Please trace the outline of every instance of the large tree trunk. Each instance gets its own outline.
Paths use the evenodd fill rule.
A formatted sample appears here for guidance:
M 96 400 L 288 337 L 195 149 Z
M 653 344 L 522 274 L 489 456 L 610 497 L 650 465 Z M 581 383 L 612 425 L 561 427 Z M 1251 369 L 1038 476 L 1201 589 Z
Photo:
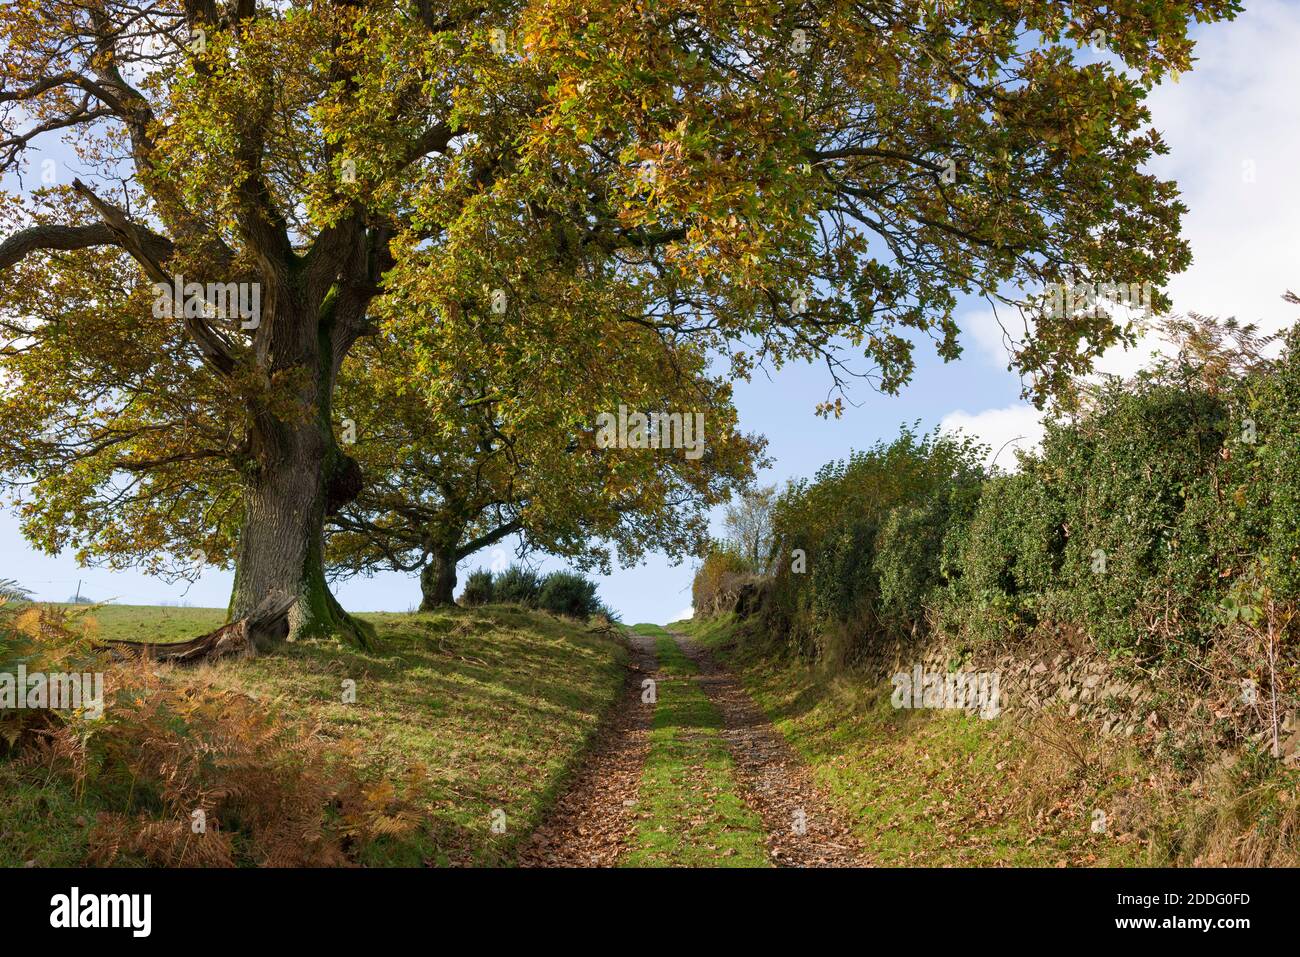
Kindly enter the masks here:
M 264 406 L 254 414 L 250 432 L 250 466 L 247 471 L 234 586 L 229 612 L 232 623 L 246 618 L 272 597 L 288 597 L 288 608 L 278 628 L 263 627 L 251 634 L 258 651 L 285 640 L 336 635 L 366 647 L 373 631 L 345 613 L 327 586 L 323 563 L 325 518 L 359 493 L 362 479 L 355 461 L 342 453 L 335 441 L 331 421 L 331 403 L 337 360 L 332 354 L 328 324 L 301 323 L 312 334 L 300 341 L 297 362 L 271 361 L 271 367 L 284 366 L 299 379 L 296 410 Z M 300 317 L 276 316 L 274 321 Z
M 421 611 L 428 611 L 454 604 L 454 590 L 457 582 L 456 567 L 456 555 L 454 551 L 447 550 L 435 553 L 430 562 L 422 569 L 420 578 L 422 593 Z
M 110 643 L 118 656 L 136 653 L 184 663 L 269 650 L 284 640 L 336 636 L 365 647 L 372 644 L 373 629 L 347 614 L 332 595 L 326 581 L 323 562 L 325 517 L 358 495 L 362 479 L 358 465 L 336 445 L 331 420 L 331 400 L 341 351 L 333 346 L 332 308 L 318 320 L 271 303 L 263 310 L 262 323 L 275 323 L 279 332 L 261 358 L 269 395 L 253 399 L 244 479 L 243 510 L 228 625 L 175 647 L 127 640 Z M 292 395 L 274 394 L 284 388 L 295 388 Z
M 109 648 L 118 658 L 134 654 L 184 664 L 269 651 L 285 640 L 335 636 L 366 648 L 372 644 L 373 628 L 348 615 L 328 589 L 323 566 L 324 520 L 328 510 L 356 495 L 361 475 L 354 461 L 334 447 L 330 431 L 310 426 L 280 429 L 282 457 L 256 470 L 246 488 L 234 586 L 226 625 L 190 641 L 171 645 L 129 641 L 109 641 Z
M 247 616 L 270 595 L 284 595 L 292 598 L 280 632 L 264 631 L 259 650 L 281 638 L 292 640 L 336 634 L 365 645 L 367 632 L 343 610 L 327 588 L 323 560 L 325 514 L 353 483 L 355 463 L 332 447 L 331 437 L 320 429 L 306 428 L 288 431 L 285 453 L 276 465 L 260 468 L 244 492 L 244 511 L 230 612 L 232 622 Z

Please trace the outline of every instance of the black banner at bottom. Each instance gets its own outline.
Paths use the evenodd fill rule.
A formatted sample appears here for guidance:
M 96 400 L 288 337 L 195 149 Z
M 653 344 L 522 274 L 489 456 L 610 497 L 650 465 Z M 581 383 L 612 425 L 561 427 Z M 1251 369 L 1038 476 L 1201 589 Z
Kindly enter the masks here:
M 44 937 L 143 945 L 262 943 L 269 937 L 334 948 L 409 933 L 449 942 L 463 930 L 486 942 L 564 943 L 566 938 L 613 941 L 604 934 L 642 933 L 657 939 L 672 924 L 688 921 L 692 938 L 717 936 L 732 946 L 751 939 L 771 946 L 774 925 L 812 933 L 851 921 L 855 935 L 899 931 L 989 943 L 1041 927 L 1053 929 L 1058 940 L 1186 937 L 1194 933 L 1230 944 L 1242 935 L 1291 927 L 1294 871 L 1236 870 L 839 870 L 835 871 L 651 870 L 34 870 L 0 870 L 9 943 Z

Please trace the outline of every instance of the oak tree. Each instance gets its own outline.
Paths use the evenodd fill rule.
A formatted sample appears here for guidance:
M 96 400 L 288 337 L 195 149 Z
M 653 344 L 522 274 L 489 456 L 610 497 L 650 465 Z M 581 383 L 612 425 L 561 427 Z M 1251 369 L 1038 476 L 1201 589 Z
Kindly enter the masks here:
M 480 368 L 513 331 L 506 322 L 487 328 L 456 370 L 445 374 L 436 405 L 400 360 L 403 343 L 383 335 L 364 342 L 344 367 L 337 399 L 349 451 L 368 478 L 360 494 L 328 520 L 327 564 L 334 575 L 369 574 L 381 569 L 420 573 L 423 610 L 452 603 L 458 562 L 517 535 L 519 550 L 566 557 L 582 568 L 634 564 L 651 548 L 678 559 L 701 552 L 708 542 L 707 512 L 751 479 L 755 468 L 764 465 L 762 440 L 738 433 L 729 384 L 708 378 L 702 353 L 684 347 L 668 350 L 650 330 L 631 330 L 594 351 L 576 352 L 560 367 L 531 369 L 516 356 L 498 368 Z M 631 421 L 624 441 L 602 442 L 601 418 L 614 426 Z
M 1161 4 L 1032 0 L 811 0 L 798 4 L 738 5 L 707 0 L 353 0 L 341 3 L 243 0 L 19 0 L 0 9 L 0 171 L 14 176 L 39 147 L 61 137 L 76 151 L 77 180 L 4 196 L 0 267 L 5 433 L 0 473 L 27 483 L 28 530 L 44 545 L 77 540 L 86 552 L 129 557 L 197 541 L 237 569 L 231 615 L 287 606 L 265 634 L 359 631 L 329 593 L 324 574 L 324 523 L 360 492 L 365 477 L 338 441 L 332 404 L 340 368 L 360 338 L 380 329 L 404 344 L 433 405 L 458 388 L 456 343 L 477 341 L 485 323 L 507 329 L 486 370 L 554 368 L 634 328 L 653 333 L 670 353 L 684 340 L 719 353 L 736 376 L 792 360 L 825 361 L 835 387 L 858 375 L 891 392 L 908 381 L 917 340 L 931 339 L 945 360 L 958 356 L 955 304 L 967 292 L 1030 309 L 1053 282 L 1159 283 L 1189 263 L 1176 188 L 1143 169 L 1164 147 L 1143 103 L 1152 83 L 1191 67 L 1189 24 L 1234 16 L 1236 0 L 1170 0 Z M 1133 337 L 1126 319 L 1109 311 L 1037 314 L 1014 353 L 1039 402 L 1109 345 Z M 212 289 L 257 289 L 257 316 L 213 302 Z M 151 283 L 179 292 L 171 309 L 149 309 Z

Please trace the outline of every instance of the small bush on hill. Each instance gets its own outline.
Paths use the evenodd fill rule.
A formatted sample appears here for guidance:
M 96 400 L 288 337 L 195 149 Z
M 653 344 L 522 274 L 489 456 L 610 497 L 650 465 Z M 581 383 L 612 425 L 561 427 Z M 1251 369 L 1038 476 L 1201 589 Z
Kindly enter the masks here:
M 599 612 L 602 607 L 596 596 L 597 584 L 576 573 L 567 571 L 557 571 L 546 576 L 542 583 L 537 602 L 540 609 L 554 613 L 585 620 Z
M 493 578 L 493 601 L 506 604 L 515 604 L 527 607 L 536 607 L 541 587 L 541 580 L 536 572 L 520 565 L 512 564 Z
M 469 607 L 479 606 L 491 603 L 494 599 L 494 587 L 493 576 L 490 570 L 480 568 L 470 573 L 467 577 L 465 586 L 460 599 L 462 604 Z

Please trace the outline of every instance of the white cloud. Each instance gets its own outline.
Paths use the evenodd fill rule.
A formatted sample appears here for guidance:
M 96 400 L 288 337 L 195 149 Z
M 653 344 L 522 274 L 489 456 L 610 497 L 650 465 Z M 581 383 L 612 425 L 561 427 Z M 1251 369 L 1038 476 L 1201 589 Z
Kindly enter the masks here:
M 694 616 L 694 611 L 693 606 L 690 606 L 678 612 L 670 621 L 679 621 L 692 619 Z
M 1009 344 L 1013 345 L 1025 337 L 1024 322 L 1017 309 L 1001 305 L 996 313 L 991 308 L 964 314 L 958 318 L 964 345 L 973 346 L 972 352 L 1002 370 L 1006 370 L 1010 360 Z
M 1015 404 L 1004 408 L 987 410 L 976 413 L 959 410 L 950 413 L 941 420 L 940 427 L 943 432 L 960 432 L 976 437 L 990 448 L 985 464 L 996 464 L 1004 470 L 1016 470 L 1016 450 L 1028 451 L 1038 447 L 1044 435 L 1041 412 L 1026 404 Z
M 1294 172 L 1300 149 L 1300 56 L 1300 4 L 1257 0 L 1234 21 L 1198 28 L 1195 67 L 1176 84 L 1166 82 L 1149 97 L 1153 123 L 1171 150 L 1150 165 L 1153 173 L 1177 181 L 1189 210 L 1183 217 L 1183 233 L 1190 245 L 1194 261 L 1188 271 L 1171 279 L 1169 286 L 1175 312 L 1237 317 L 1272 331 L 1297 321 L 1300 311 L 1280 299 L 1287 289 L 1300 290 L 1300 179 Z M 1161 343 L 1150 336 L 1134 350 L 1111 349 L 1097 365 L 1098 370 L 1123 375 L 1137 371 Z
M 1300 149 L 1300 69 L 1300 5 L 1259 0 L 1234 21 L 1200 30 L 1194 69 L 1180 84 L 1161 87 L 1151 97 L 1153 118 L 1172 150 L 1154 168 L 1180 182 L 1189 211 L 1184 220 L 1184 232 L 1192 247 L 1194 266 L 1170 284 L 1176 309 L 1237 316 L 1273 328 L 1295 320 L 1295 309 L 1279 299 L 1287 288 L 1300 288 L 1300 180 L 1294 173 Z

